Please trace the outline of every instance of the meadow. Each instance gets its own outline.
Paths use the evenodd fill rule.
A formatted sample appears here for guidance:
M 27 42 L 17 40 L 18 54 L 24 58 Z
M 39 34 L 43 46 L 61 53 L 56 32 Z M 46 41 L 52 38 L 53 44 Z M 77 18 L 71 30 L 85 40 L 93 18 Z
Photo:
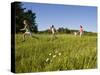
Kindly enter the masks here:
M 16 71 L 17 73 L 28 72 L 36 72 L 53 71 L 60 71 L 71 70 L 88 69 L 92 69 L 97 68 L 97 36 L 91 36 L 85 35 L 81 37 L 72 35 L 73 34 L 58 34 L 57 33 L 56 38 L 52 38 L 52 35 L 48 34 L 34 34 L 35 37 L 38 37 L 36 38 L 32 38 L 28 36 L 26 37 L 26 41 L 24 42 L 22 42 L 22 34 L 16 34 L 16 44 L 15 57 L 15 61 Z

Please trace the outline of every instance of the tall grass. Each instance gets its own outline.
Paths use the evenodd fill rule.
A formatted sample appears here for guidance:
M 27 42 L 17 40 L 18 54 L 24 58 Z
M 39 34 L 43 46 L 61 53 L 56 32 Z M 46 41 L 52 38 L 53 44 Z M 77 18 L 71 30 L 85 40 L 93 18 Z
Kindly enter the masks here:
M 35 34 L 36 37 L 38 37 L 38 39 L 29 37 L 29 36 L 26 37 L 26 41 L 24 42 L 22 42 L 22 35 L 20 34 L 16 34 L 16 52 L 15 50 L 16 57 L 16 63 L 15 61 L 16 67 L 16 71 L 17 73 L 26 72 L 38 72 L 49 71 L 53 71 L 72 70 L 83 69 L 87 69 L 96 68 L 97 66 L 97 37 L 95 36 L 85 36 L 81 37 L 72 35 L 65 34 L 61 34 L 55 35 L 58 37 L 54 39 L 52 39 L 52 36 L 47 34 Z M 48 54 L 52 53 L 51 54 L 51 55 Z M 56 55 L 55 56 L 55 57 L 52 56 Z M 45 60 L 48 59 L 48 61 Z M 60 56 L 59 54 L 60 52 Z

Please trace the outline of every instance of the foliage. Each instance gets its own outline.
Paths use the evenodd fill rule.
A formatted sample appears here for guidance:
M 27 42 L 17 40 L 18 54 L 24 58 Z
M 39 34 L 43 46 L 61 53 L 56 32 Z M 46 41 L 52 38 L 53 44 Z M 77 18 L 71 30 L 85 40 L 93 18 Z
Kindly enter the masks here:
M 23 20 L 28 20 L 30 24 L 30 30 L 34 32 L 38 32 L 38 30 L 35 19 L 36 19 L 36 14 L 31 11 L 32 10 L 25 11 L 26 8 L 22 8 L 22 3 L 20 2 L 15 2 L 15 19 L 16 23 L 15 21 L 16 27 L 16 32 L 19 32 L 21 28 L 23 28 L 24 27 Z
M 61 33 L 70 33 L 70 30 L 68 28 L 64 28 L 62 27 L 58 29 L 58 32 Z

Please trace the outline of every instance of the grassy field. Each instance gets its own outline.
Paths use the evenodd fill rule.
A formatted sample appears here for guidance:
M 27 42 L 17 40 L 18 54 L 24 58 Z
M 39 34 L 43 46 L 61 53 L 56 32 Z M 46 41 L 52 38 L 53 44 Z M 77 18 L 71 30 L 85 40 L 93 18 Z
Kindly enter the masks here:
M 26 72 L 35 72 L 52 71 L 56 71 L 69 70 L 86 69 L 96 68 L 97 66 L 97 36 L 85 36 L 81 37 L 68 34 L 58 34 L 56 39 L 52 39 L 51 35 L 47 34 L 35 34 L 35 36 L 39 39 L 28 37 L 30 36 L 26 37 L 26 41 L 24 42 L 22 42 L 22 35 L 20 34 L 16 34 L 16 52 L 15 50 L 16 57 L 15 55 L 16 59 L 15 58 L 16 62 L 15 63 L 16 67 L 16 71 L 17 73 Z

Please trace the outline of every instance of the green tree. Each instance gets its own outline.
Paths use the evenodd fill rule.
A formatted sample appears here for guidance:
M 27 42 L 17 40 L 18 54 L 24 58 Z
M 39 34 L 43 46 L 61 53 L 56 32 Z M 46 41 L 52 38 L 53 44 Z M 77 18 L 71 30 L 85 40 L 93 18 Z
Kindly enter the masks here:
M 14 9 L 15 13 L 15 22 L 16 28 L 16 32 L 20 31 L 18 30 L 21 29 L 23 26 L 22 21 L 23 21 L 22 17 L 24 12 L 24 8 L 22 8 L 22 3 L 20 2 L 15 2 L 15 11 Z
M 37 25 L 35 20 L 36 18 L 36 14 L 34 13 L 30 10 L 29 10 L 25 12 L 24 11 L 23 18 L 24 19 L 28 20 L 30 27 L 31 31 L 37 33 L 38 31 Z
M 66 28 L 60 27 L 62 28 L 58 28 L 58 32 L 61 33 L 70 33 L 70 30 L 67 28 Z
M 36 18 L 36 14 L 34 13 L 30 10 L 26 11 L 27 12 L 23 11 L 27 8 L 22 8 L 22 5 L 24 5 L 20 2 L 15 2 L 14 6 L 15 4 L 15 11 L 14 9 L 15 13 L 15 22 L 16 28 L 16 32 L 19 32 L 21 28 L 23 28 L 24 27 L 23 20 L 26 20 L 24 19 L 28 20 L 30 27 L 31 31 L 36 32 L 34 33 L 38 32 L 38 28 L 35 20 Z

